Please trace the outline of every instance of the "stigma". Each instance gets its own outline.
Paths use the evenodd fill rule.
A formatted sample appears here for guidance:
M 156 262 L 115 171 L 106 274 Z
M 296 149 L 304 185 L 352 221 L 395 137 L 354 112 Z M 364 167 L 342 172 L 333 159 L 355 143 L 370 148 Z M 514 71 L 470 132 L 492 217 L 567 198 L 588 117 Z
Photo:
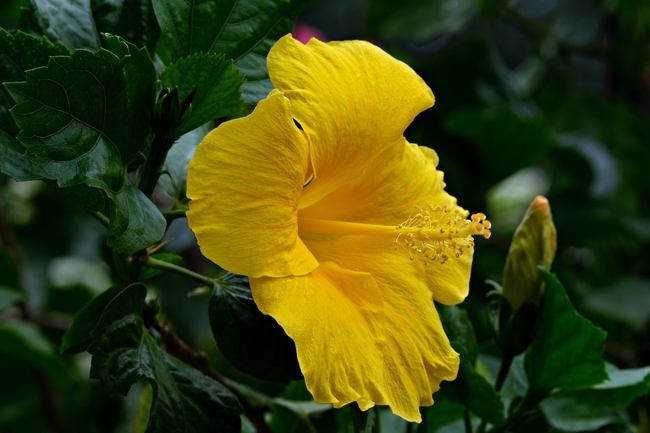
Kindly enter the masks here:
M 459 208 L 451 209 L 447 204 L 434 206 L 430 205 L 425 208 L 415 208 L 407 220 L 395 227 L 399 234 L 395 237 L 396 250 L 400 244 L 407 249 L 412 261 L 417 257 L 425 264 L 431 260 L 443 264 L 452 257 L 459 258 L 475 245 L 473 236 L 482 236 L 487 239 L 491 236 L 491 224 L 483 213 L 472 214 L 468 220 L 465 215 Z

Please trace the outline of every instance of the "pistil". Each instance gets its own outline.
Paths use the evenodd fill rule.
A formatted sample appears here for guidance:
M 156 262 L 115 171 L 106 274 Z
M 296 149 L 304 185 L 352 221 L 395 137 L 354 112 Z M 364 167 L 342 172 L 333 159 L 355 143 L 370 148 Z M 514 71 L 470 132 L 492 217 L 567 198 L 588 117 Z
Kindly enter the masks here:
M 307 218 L 298 218 L 298 231 L 304 233 L 332 234 L 341 235 L 361 235 L 394 238 L 395 248 L 400 245 L 406 248 L 412 260 L 417 256 L 426 264 L 429 260 L 444 263 L 451 257 L 458 258 L 475 245 L 472 236 L 479 235 L 489 239 L 491 224 L 482 213 L 472 215 L 470 219 L 466 219 L 462 211 L 458 209 L 451 210 L 448 205 L 435 206 L 431 205 L 426 208 L 415 208 L 407 220 L 396 226 L 391 226 Z

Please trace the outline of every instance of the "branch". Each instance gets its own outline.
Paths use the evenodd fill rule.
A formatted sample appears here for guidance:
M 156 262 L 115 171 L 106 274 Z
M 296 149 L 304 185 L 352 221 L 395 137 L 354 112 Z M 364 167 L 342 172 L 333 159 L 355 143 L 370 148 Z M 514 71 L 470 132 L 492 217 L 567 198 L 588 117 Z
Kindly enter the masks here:
M 197 273 L 183 267 L 159 260 L 148 256 L 142 264 L 146 267 L 154 268 L 177 273 L 185 276 L 209 287 L 214 287 L 216 280 Z

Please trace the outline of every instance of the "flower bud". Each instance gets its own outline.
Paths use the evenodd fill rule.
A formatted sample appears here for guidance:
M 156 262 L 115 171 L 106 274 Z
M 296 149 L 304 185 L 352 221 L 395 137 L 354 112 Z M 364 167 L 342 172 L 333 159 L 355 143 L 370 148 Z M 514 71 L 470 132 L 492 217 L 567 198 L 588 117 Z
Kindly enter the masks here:
M 551 211 L 548 200 L 544 197 L 537 196 L 527 211 L 513 238 L 506 262 L 503 279 L 503 294 L 509 301 L 513 311 L 517 311 L 527 300 L 539 300 L 543 292 L 543 275 L 538 266 L 543 265 L 550 269 L 556 250 L 556 230 L 552 220 Z

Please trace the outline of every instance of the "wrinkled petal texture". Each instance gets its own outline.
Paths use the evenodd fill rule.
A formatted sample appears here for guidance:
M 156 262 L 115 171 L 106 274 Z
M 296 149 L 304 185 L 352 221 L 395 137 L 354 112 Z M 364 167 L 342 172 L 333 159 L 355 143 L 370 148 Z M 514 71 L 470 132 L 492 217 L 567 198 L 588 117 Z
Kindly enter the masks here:
M 278 92 L 274 92 L 265 100 L 261 101 L 250 116 L 224 123 L 210 133 L 198 147 L 188 169 L 188 196 L 191 200 L 187 215 L 189 224 L 196 235 L 203 254 L 223 268 L 236 273 L 252 277 L 271 276 L 304 275 L 316 268 L 318 263 L 299 238 L 297 228 L 297 209 L 308 165 L 309 146 L 302 133 L 293 122 L 290 102 Z
M 251 286 L 256 303 L 264 313 L 272 315 L 296 343 L 299 361 L 308 387 L 317 402 L 333 403 L 336 408 L 356 400 L 363 411 L 377 404 L 389 405 L 394 413 L 410 421 L 421 421 L 418 406 L 427 406 L 433 403 L 431 394 L 439 389 L 441 380 L 455 380 L 459 360 L 446 337 L 431 298 L 431 292 L 425 283 L 423 265 L 412 262 L 407 254 L 393 250 L 391 243 L 382 238 L 355 236 L 342 236 L 322 241 L 304 241 L 322 265 L 309 275 L 300 277 L 251 279 Z
M 395 59 L 377 47 L 365 41 L 352 41 L 323 43 L 313 38 L 306 46 L 288 35 L 275 44 L 268 55 L 267 63 L 271 80 L 275 88 L 282 91 L 291 102 L 293 114 L 312 142 L 311 156 L 315 177 L 302 198 L 303 205 L 314 203 L 341 185 L 357 177 L 369 161 L 401 139 L 404 131 L 418 113 L 434 105 L 433 93 L 420 77 L 407 65 Z

